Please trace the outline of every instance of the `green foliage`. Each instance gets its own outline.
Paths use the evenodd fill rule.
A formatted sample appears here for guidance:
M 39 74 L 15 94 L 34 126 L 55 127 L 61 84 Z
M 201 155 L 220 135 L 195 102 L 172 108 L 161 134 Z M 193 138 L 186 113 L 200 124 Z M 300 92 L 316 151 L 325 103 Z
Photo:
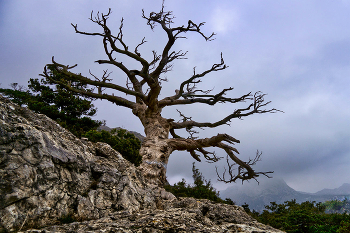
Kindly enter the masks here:
M 93 142 L 104 142 L 110 145 L 114 149 L 122 154 L 123 157 L 129 161 L 137 166 L 141 165 L 142 157 L 139 153 L 139 149 L 141 148 L 141 144 L 140 139 L 136 138 L 134 134 L 130 133 L 123 129 L 118 130 L 114 129 L 110 132 L 104 130 L 100 131 L 95 130 L 91 130 L 82 135 L 87 138 Z
M 28 91 L 24 91 L 22 86 L 19 86 L 18 83 L 12 83 L 11 85 L 12 89 L 6 89 L 0 88 L 0 93 L 1 93 L 6 96 L 10 99 L 15 103 L 21 106 L 26 103 L 30 101 L 31 98 L 33 98 L 33 95 Z
M 58 122 L 63 127 L 69 130 L 75 135 L 79 137 L 84 133 L 90 130 L 96 129 L 104 123 L 101 121 L 92 120 L 90 117 L 96 114 L 96 109 L 89 99 L 80 97 L 59 85 L 54 85 L 50 82 L 44 79 L 39 80 L 37 79 L 30 79 L 28 87 L 30 89 L 25 89 L 16 83 L 11 84 L 12 89 L 0 89 L 0 92 L 16 103 L 21 106 L 24 105 L 33 111 L 37 113 L 43 114 Z M 82 85 L 78 83 L 73 83 L 70 85 L 78 87 Z
M 327 214 L 328 213 L 343 213 L 348 211 L 349 210 L 349 206 L 350 204 L 348 199 L 344 199 L 343 201 L 337 200 L 325 201 L 327 202 L 321 203 L 325 206 Z
M 343 221 L 345 220 L 341 221 L 340 226 L 340 227 L 337 232 L 338 233 L 349 233 L 350 231 L 350 222 L 348 221 Z
M 326 207 L 323 203 L 310 202 L 296 203 L 296 200 L 283 202 L 285 204 L 276 204 L 275 202 L 271 202 L 269 206 L 265 206 L 265 210 L 261 213 L 255 211 L 251 212 L 247 204 L 243 206 L 247 213 L 254 217 L 260 222 L 282 230 L 288 232 L 299 233 L 329 233 L 350 232 L 350 216 L 347 214 L 325 214 Z
M 172 186 L 171 185 L 167 185 L 163 188 L 168 191 L 172 193 L 177 197 L 192 197 L 200 199 L 206 199 L 211 200 L 218 203 L 224 203 L 233 205 L 234 203 L 231 199 L 227 198 L 223 201 L 219 196 L 219 194 L 212 185 L 210 179 L 209 181 L 205 180 L 201 172 L 195 167 L 194 162 L 193 164 L 192 171 L 193 173 L 194 185 L 187 184 L 185 180 L 185 179 L 177 183 Z

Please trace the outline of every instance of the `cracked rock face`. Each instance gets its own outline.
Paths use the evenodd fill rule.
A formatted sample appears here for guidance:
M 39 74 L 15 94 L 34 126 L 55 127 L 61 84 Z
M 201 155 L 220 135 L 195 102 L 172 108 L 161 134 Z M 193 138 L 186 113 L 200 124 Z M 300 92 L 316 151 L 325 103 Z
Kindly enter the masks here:
M 14 231 L 23 228 L 45 226 L 60 223 L 61 219 L 69 218 L 82 220 L 97 219 L 105 216 L 114 211 L 125 210 L 131 213 L 140 209 L 155 206 L 155 198 L 153 192 L 142 181 L 139 171 L 108 145 L 103 143 L 93 143 L 80 140 L 44 115 L 34 113 L 26 108 L 22 108 L 12 103 L 7 99 L 0 96 L 0 230 Z
M 103 143 L 93 143 L 79 139 L 61 127 L 54 121 L 44 115 L 36 114 L 29 110 L 18 106 L 0 95 L 0 232 L 142 232 L 280 232 L 271 228 L 258 223 L 244 212 L 241 207 L 218 204 L 205 200 L 197 200 L 192 198 L 174 199 L 172 195 L 159 188 L 153 188 L 145 183 L 139 170 L 126 160 L 108 145 Z

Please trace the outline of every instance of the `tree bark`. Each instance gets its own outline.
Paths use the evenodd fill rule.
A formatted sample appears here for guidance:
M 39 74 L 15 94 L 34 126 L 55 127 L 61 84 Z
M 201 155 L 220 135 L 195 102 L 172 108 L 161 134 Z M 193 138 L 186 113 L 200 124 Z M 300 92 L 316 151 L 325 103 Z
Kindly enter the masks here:
M 142 162 L 139 167 L 143 175 L 145 180 L 148 184 L 160 187 L 164 186 L 166 182 L 166 171 L 169 157 L 173 150 L 168 146 L 168 141 L 170 126 L 169 122 L 161 116 L 160 111 L 155 112 L 151 110 L 146 105 L 138 104 L 136 108 L 134 108 L 133 113 L 138 116 L 142 123 L 144 127 L 146 136 L 142 144 L 141 148 L 139 152 L 142 157 Z

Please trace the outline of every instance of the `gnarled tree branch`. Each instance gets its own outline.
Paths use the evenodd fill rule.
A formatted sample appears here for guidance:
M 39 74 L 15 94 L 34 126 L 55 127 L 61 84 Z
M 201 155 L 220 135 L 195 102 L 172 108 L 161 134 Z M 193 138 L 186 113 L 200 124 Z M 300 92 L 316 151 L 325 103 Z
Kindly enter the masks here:
M 253 96 L 249 93 L 238 98 L 234 99 L 223 100 L 224 103 L 228 102 L 229 103 L 245 102 L 246 100 L 250 100 L 254 101 L 245 108 L 236 109 L 233 113 L 218 121 L 213 123 L 209 122 L 198 122 L 191 120 L 180 122 L 172 122 L 172 129 L 181 129 L 191 127 L 207 127 L 212 128 L 226 124 L 229 124 L 230 121 L 235 118 L 240 118 L 245 117 L 254 114 L 271 113 L 282 112 L 274 108 L 270 109 L 261 109 L 271 102 L 264 102 L 264 96 L 267 95 L 260 92 L 256 92 Z M 207 102 L 210 103 L 211 99 L 208 99 Z
M 107 94 L 100 92 L 102 87 L 109 88 L 142 98 L 145 98 L 142 94 L 129 90 L 128 89 L 115 84 L 106 82 L 108 79 L 104 76 L 105 78 L 100 81 L 96 81 L 85 77 L 80 74 L 76 74 L 69 71 L 69 70 L 77 66 L 66 66 L 55 62 L 53 56 L 52 61 L 53 64 L 49 64 L 44 67 L 43 74 L 39 74 L 52 82 L 64 86 L 68 90 L 79 94 L 88 97 L 99 99 L 106 99 L 118 105 L 133 109 L 135 103 L 124 98 L 112 95 Z M 98 93 L 95 93 L 90 90 L 85 89 L 81 88 L 80 89 L 70 86 L 71 81 L 78 81 L 83 84 L 89 84 L 98 87 Z M 59 79 L 53 77 L 52 72 L 59 74 Z
M 252 169 L 252 166 L 256 164 L 260 159 L 261 153 L 257 152 L 256 156 L 253 160 L 249 159 L 249 161 L 245 162 L 238 158 L 235 154 L 239 154 L 236 148 L 231 146 L 235 143 L 239 143 L 240 141 L 227 134 L 219 134 L 210 138 L 200 139 L 182 139 L 184 138 L 170 139 L 168 141 L 168 145 L 174 150 L 187 150 L 194 159 L 200 162 L 201 161 L 200 156 L 197 152 L 198 152 L 204 156 L 204 158 L 210 162 L 216 162 L 221 158 L 216 156 L 215 152 L 208 152 L 203 148 L 210 147 L 217 147 L 222 149 L 226 152 L 227 156 L 228 172 L 229 176 L 228 180 L 225 176 L 227 171 L 226 168 L 222 176 L 219 175 L 217 167 L 216 170 L 218 176 L 218 180 L 227 183 L 235 182 L 239 179 L 243 181 L 250 179 L 255 179 L 260 175 L 264 175 L 270 177 L 267 175 L 274 172 L 257 172 Z M 237 173 L 235 174 L 233 173 L 234 169 L 233 166 L 238 164 Z M 230 159 L 235 163 L 229 163 Z
M 216 168 L 216 172 L 218 177 L 218 181 L 229 183 L 236 182 L 238 179 L 242 181 L 242 184 L 245 180 L 254 179 L 259 183 L 257 179 L 255 179 L 261 175 L 267 176 L 265 177 L 272 178 L 268 175 L 273 173 L 273 171 L 265 172 L 256 172 L 250 167 L 256 164 L 260 159 L 262 152 L 257 151 L 255 158 L 252 161 L 250 158 L 248 162 L 243 162 L 238 159 L 229 149 L 225 149 L 226 153 L 227 151 L 227 158 L 226 158 L 228 169 L 227 171 L 224 167 L 224 171 L 222 175 L 219 174 L 217 166 Z M 229 159 L 229 156 L 234 162 L 236 163 L 231 163 Z M 228 179 L 224 176 L 228 174 L 229 178 Z M 237 169 L 233 167 L 237 165 L 239 165 Z M 235 175 L 234 173 L 235 169 L 237 171 Z

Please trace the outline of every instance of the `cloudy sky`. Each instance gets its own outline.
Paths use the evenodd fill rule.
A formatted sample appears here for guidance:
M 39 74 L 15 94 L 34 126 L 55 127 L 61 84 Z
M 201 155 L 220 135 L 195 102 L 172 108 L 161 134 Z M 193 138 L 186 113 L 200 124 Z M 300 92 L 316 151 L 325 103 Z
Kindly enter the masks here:
M 184 25 L 190 19 L 195 22 L 206 22 L 202 32 L 217 34 L 214 41 L 207 42 L 197 34 L 187 34 L 188 39 L 178 40 L 174 48 L 188 51 L 188 59 L 176 61 L 172 72 L 167 73 L 168 83 L 164 83 L 162 96 L 174 95 L 174 88 L 191 75 L 195 66 L 198 72 L 209 68 L 214 63 L 219 61 L 221 51 L 229 69 L 206 76 L 199 87 L 218 92 L 224 88 L 234 87 L 229 97 L 237 97 L 249 92 L 262 91 L 268 94 L 266 99 L 272 101 L 269 107 L 281 109 L 285 113 L 254 115 L 244 119 L 232 121 L 231 126 L 223 126 L 216 129 L 200 131 L 201 136 L 208 137 L 218 133 L 227 133 L 242 141 L 237 147 L 243 160 L 253 157 L 257 149 L 263 152 L 262 160 L 255 168 L 261 171 L 275 171 L 274 176 L 283 178 L 291 187 L 299 191 L 314 192 L 324 188 L 335 188 L 346 182 L 350 183 L 350 7 L 350 0 L 297 0 L 291 1 L 259 0 L 220 0 L 166 0 L 166 9 L 174 12 L 176 25 Z M 91 10 L 105 12 L 111 7 L 113 12 L 109 20 L 110 29 L 117 31 L 122 17 L 124 18 L 124 38 L 132 49 L 145 37 L 147 41 L 140 50 L 145 57 L 151 58 L 152 50 L 160 51 L 166 40 L 165 34 L 157 27 L 153 33 L 141 17 L 142 8 L 147 13 L 160 10 L 162 0 L 73 0 L 0 0 L 0 82 L 2 88 L 7 88 L 13 81 L 25 86 L 30 78 L 38 78 L 45 64 L 50 63 L 52 55 L 60 63 L 79 66 L 74 71 L 88 76 L 89 69 L 96 75 L 101 75 L 104 69 L 109 69 L 116 83 L 125 83 L 126 78 L 112 67 L 95 64 L 95 60 L 105 58 L 101 38 L 79 35 L 74 32 L 71 23 L 77 24 L 80 30 L 92 32 L 100 31 L 99 27 L 88 20 Z M 95 101 L 98 111 L 96 119 L 105 119 L 110 127 L 122 127 L 143 133 L 142 125 L 130 111 L 103 101 Z M 199 121 L 216 121 L 231 113 L 238 106 L 222 105 L 214 107 L 197 105 L 180 108 L 183 113 Z M 174 152 L 171 156 L 168 167 L 168 179 L 172 183 L 183 178 L 191 182 L 192 157 L 185 153 Z M 204 162 L 195 164 L 207 179 L 211 179 L 217 189 L 225 189 L 226 185 L 216 182 L 215 165 Z M 178 119 L 177 109 L 165 109 L 163 116 Z M 220 170 L 225 165 L 223 161 L 216 164 Z M 135 64 L 125 60 L 131 67 Z M 263 177 L 260 186 L 264 183 Z

